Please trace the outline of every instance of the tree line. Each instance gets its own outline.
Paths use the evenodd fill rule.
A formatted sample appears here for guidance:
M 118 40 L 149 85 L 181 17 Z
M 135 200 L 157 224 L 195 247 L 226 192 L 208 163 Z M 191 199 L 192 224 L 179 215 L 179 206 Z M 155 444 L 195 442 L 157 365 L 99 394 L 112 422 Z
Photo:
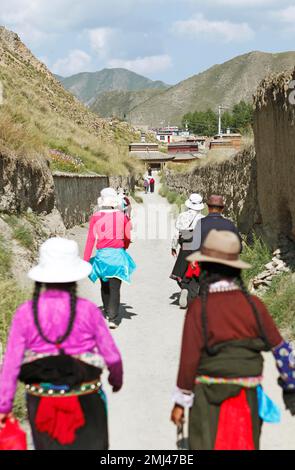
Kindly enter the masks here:
M 234 105 L 233 109 L 230 111 L 227 110 L 222 113 L 222 125 L 223 133 L 228 128 L 230 128 L 232 132 L 238 132 L 245 134 L 250 131 L 253 123 L 253 108 L 251 104 L 242 100 L 238 104 Z M 182 119 L 182 126 L 184 127 L 188 126 L 189 131 L 196 134 L 201 135 L 214 136 L 218 131 L 218 113 L 209 108 L 207 111 L 198 111 L 186 113 Z

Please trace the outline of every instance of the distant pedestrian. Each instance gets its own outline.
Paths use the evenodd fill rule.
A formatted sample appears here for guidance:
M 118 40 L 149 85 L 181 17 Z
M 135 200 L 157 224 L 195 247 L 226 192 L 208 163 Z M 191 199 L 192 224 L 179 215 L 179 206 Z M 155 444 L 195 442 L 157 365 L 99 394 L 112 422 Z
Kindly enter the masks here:
M 119 202 L 119 206 L 124 213 L 127 217 L 131 218 L 131 210 L 132 210 L 131 206 L 131 202 L 129 196 L 128 198 L 128 193 L 127 189 L 121 189 L 119 193 L 118 192 Z
M 201 226 L 201 245 L 206 238 L 211 229 L 220 230 L 225 230 L 230 231 L 237 234 L 240 240 L 241 244 L 241 252 L 242 250 L 242 240 L 238 229 L 232 221 L 223 217 L 222 213 L 223 213 L 225 206 L 224 198 L 220 195 L 211 195 L 208 199 L 207 203 L 209 214 L 202 219 Z
M 153 193 L 154 193 L 155 185 L 155 179 L 152 177 L 151 177 L 149 182 L 150 184 L 150 192 Z
M 145 177 L 144 180 L 144 187 L 145 193 L 146 195 L 149 191 L 149 189 L 150 183 L 148 177 Z
M 131 239 L 131 224 L 130 220 L 119 208 L 120 201 L 115 190 L 111 188 L 106 188 L 101 191 L 101 196 L 98 201 L 99 210 L 91 217 L 89 227 L 88 235 L 84 253 L 84 259 L 92 264 L 92 272 L 89 277 L 94 283 L 99 278 L 101 283 L 101 293 L 105 315 L 108 319 L 110 328 L 117 328 L 119 320 L 120 294 L 121 285 L 122 281 L 130 283 L 131 275 L 136 267 L 135 263 L 131 257 L 127 252 Z M 91 258 L 92 252 L 96 242 L 96 253 L 95 257 Z
M 262 421 L 277 423 L 280 419 L 280 412 L 278 408 L 264 392 L 262 387 L 263 363 L 262 351 L 272 351 L 280 375 L 279 384 L 282 388 L 285 406 L 295 415 L 295 384 L 294 367 L 290 359 L 294 356 L 291 344 L 284 341 L 266 307 L 258 297 L 249 294 L 242 281 L 241 270 L 252 267 L 239 258 L 240 248 L 240 241 L 237 235 L 231 232 L 211 230 L 199 251 L 188 257 L 190 261 L 200 263 L 201 269 L 200 295 L 190 304 L 185 320 L 177 385 L 174 395 L 175 405 L 170 419 L 178 426 L 183 425 L 185 408 L 189 408 L 189 450 L 253 450 L 259 448 Z
M 188 303 L 188 298 L 196 296 L 190 290 L 193 286 L 192 280 L 191 276 L 187 276 L 189 265 L 189 263 L 186 258 L 194 251 L 199 249 L 201 241 L 200 222 L 203 217 L 202 211 L 204 208 L 203 199 L 201 195 L 193 192 L 185 203 L 187 210 L 179 215 L 176 221 L 175 232 L 173 238 L 171 251 L 173 256 L 177 257 L 171 276 L 172 279 L 176 280 L 181 289 L 179 304 L 181 308 L 186 308 Z M 177 256 L 178 245 L 180 248 L 179 252 Z
M 152 176 L 152 169 L 150 166 L 148 169 L 148 176 Z
M 51 238 L 41 245 L 39 263 L 29 271 L 28 275 L 35 283 L 34 297 L 17 308 L 12 322 L 0 379 L 0 429 L 5 425 L 5 421 L 11 414 L 18 379 L 25 384 L 29 423 L 30 423 L 35 450 L 108 450 L 108 434 L 106 397 L 101 385 L 101 379 L 103 368 L 109 369 L 109 381 L 115 393 L 122 387 L 122 363 L 120 354 L 111 336 L 102 314 L 95 304 L 76 295 L 77 282 L 87 277 L 91 271 L 91 265 L 79 258 L 77 242 L 60 238 Z

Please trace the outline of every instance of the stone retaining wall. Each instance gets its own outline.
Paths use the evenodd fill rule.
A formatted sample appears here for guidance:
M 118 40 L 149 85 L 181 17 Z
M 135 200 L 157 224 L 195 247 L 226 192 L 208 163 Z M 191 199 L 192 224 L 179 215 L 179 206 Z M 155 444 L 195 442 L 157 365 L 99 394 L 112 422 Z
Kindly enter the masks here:
M 53 176 L 55 189 L 55 204 L 62 216 L 64 223 L 67 228 L 83 223 L 87 222 L 95 207 L 101 190 L 106 187 L 110 186 L 115 189 L 120 188 L 128 189 L 128 191 L 133 191 L 135 186 L 135 178 L 131 176 L 111 176 L 89 175 L 79 175 L 67 173 L 55 172 Z
M 238 225 L 242 233 L 249 233 L 254 226 L 260 223 L 260 218 L 257 203 L 257 192 L 256 188 L 257 184 L 255 151 L 253 147 L 250 147 L 245 150 L 240 152 L 234 157 L 219 164 L 214 164 L 206 166 L 201 166 L 192 173 L 188 174 L 176 173 L 166 169 L 164 174 L 166 184 L 170 190 L 182 194 L 188 195 L 193 192 L 201 193 L 205 201 L 210 194 L 222 194 L 226 202 L 226 209 L 225 214 L 233 219 Z
M 54 173 L 55 199 L 56 207 L 61 214 L 65 225 L 68 228 L 88 221 L 90 215 L 96 205 L 101 190 L 105 187 L 109 186 L 109 178 L 106 176 L 79 175 L 62 173 Z

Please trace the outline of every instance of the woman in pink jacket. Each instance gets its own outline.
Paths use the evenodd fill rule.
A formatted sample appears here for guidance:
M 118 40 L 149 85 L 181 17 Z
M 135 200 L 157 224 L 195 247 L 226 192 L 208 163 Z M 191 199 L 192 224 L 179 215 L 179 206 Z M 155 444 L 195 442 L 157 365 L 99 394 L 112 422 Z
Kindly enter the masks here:
M 134 261 L 126 251 L 130 244 L 131 223 L 129 218 L 123 211 L 119 209 L 120 201 L 118 196 L 115 190 L 111 188 L 106 188 L 101 191 L 101 196 L 98 200 L 99 209 L 90 219 L 88 235 L 84 253 L 84 260 L 89 261 L 92 265 L 92 271 L 89 277 L 95 283 L 99 278 L 101 282 L 101 293 L 105 315 L 108 319 L 110 328 L 116 328 L 118 325 L 118 319 L 120 303 L 120 291 L 122 281 L 130 284 L 131 275 L 136 268 Z M 96 253 L 95 257 L 91 258 L 94 245 L 96 245 Z
M 76 296 L 76 282 L 88 276 L 91 271 L 91 265 L 79 258 L 77 242 L 59 238 L 48 239 L 40 248 L 40 263 L 29 271 L 29 277 L 35 281 L 34 299 L 26 302 L 17 309 L 13 319 L 0 378 L 0 427 L 5 425 L 5 420 L 10 417 L 18 379 L 26 384 L 28 414 L 36 450 L 82 449 L 103 450 L 108 448 L 108 440 L 106 398 L 101 386 L 101 374 L 105 364 L 109 370 L 109 382 L 115 392 L 121 389 L 123 376 L 121 356 L 111 336 L 101 311 L 92 303 L 85 299 Z

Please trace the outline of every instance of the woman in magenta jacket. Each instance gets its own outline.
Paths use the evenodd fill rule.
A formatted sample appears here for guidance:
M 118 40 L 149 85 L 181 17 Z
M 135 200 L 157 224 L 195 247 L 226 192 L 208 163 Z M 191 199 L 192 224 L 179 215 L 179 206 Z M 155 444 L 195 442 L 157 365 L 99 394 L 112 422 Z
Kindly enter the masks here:
M 111 336 L 102 314 L 96 305 L 85 299 L 76 296 L 76 282 L 88 276 L 91 271 L 91 265 L 79 258 L 77 242 L 59 238 L 48 239 L 40 248 L 40 263 L 29 271 L 29 277 L 36 282 L 33 299 L 22 304 L 17 310 L 13 318 L 0 377 L 0 427 L 5 425 L 5 421 L 11 414 L 18 379 L 25 383 L 28 412 L 35 448 L 39 450 L 78 449 L 104 450 L 108 448 L 108 438 L 106 400 L 101 384 L 101 374 L 105 365 L 109 370 L 109 382 L 115 392 L 121 389 L 123 376 L 121 356 Z

